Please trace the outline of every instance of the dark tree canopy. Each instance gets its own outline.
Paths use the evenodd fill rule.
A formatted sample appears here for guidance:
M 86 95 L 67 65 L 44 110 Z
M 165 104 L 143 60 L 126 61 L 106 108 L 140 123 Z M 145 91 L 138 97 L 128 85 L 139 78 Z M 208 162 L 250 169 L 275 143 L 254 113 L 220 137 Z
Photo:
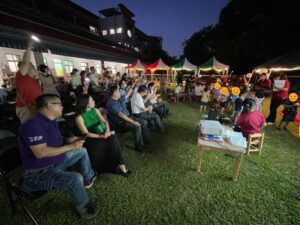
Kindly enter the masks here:
M 300 34 L 299 30 L 300 24 L 300 15 L 299 17 L 300 6 L 299 2 L 291 0 L 231 0 L 220 13 L 218 25 L 206 27 L 195 33 L 187 40 L 183 43 L 184 47 L 184 53 L 191 62 L 195 64 L 200 64 L 204 62 L 214 55 L 222 62 L 230 65 L 233 70 L 237 73 L 245 73 L 250 71 L 256 66 L 272 58 L 293 50 L 300 49 Z

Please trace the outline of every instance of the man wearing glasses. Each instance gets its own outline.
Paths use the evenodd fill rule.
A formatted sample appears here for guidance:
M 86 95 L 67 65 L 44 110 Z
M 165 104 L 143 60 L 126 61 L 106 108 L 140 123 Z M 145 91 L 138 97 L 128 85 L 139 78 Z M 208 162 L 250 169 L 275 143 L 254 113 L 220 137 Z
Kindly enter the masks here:
M 28 192 L 47 190 L 64 190 L 72 199 L 80 216 L 86 219 L 90 219 L 96 216 L 96 207 L 91 201 L 86 192 L 85 188 L 90 188 L 96 177 L 96 173 L 92 170 L 89 157 L 86 150 L 83 146 L 84 140 L 76 139 L 69 143 L 64 142 L 55 119 L 61 116 L 63 108 L 59 96 L 52 94 L 45 94 L 40 96 L 36 100 L 36 105 L 38 112 L 24 123 L 21 127 L 19 135 L 19 144 L 23 166 L 25 170 L 22 188 Z M 81 174 L 76 172 L 66 171 L 67 168 L 75 164 L 80 162 L 81 170 Z

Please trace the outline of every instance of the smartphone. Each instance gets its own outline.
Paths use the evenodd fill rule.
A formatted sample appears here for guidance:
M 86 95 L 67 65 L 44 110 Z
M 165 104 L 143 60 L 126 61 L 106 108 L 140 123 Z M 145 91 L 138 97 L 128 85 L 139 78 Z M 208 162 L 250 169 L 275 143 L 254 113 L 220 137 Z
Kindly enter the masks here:
M 85 140 L 88 136 L 87 132 L 86 134 L 83 134 L 80 138 L 80 140 Z

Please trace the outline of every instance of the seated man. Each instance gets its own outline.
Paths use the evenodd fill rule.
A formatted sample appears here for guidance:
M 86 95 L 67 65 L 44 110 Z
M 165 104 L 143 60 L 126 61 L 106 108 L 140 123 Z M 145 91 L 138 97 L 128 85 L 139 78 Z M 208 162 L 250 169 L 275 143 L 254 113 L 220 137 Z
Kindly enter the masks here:
M 95 206 L 91 201 L 84 188 L 90 188 L 96 177 L 96 173 L 92 170 L 89 158 L 86 149 L 82 147 L 84 141 L 74 139 L 72 143 L 64 144 L 62 137 L 55 119 L 61 116 L 63 108 L 59 96 L 52 94 L 45 94 L 38 97 L 36 101 L 36 105 L 38 113 L 32 117 L 22 125 L 19 135 L 19 141 L 20 151 L 24 169 L 25 169 L 24 180 L 22 184 L 23 190 L 31 192 L 45 190 L 65 190 L 74 202 L 77 210 L 81 216 L 86 219 L 90 219 L 96 216 L 96 210 Z M 66 169 L 79 161 L 81 167 L 82 175 L 76 172 L 65 171 Z
M 116 130 L 123 132 L 127 131 L 131 131 L 134 136 L 135 149 L 142 152 L 144 150 L 145 146 L 149 144 L 147 123 L 145 120 L 138 118 L 134 118 L 130 116 L 128 111 L 125 106 L 125 102 L 120 99 L 120 92 L 119 87 L 115 85 L 110 87 L 110 94 L 111 98 L 109 100 L 107 104 L 107 109 L 109 113 L 109 116 L 113 122 L 115 126 Z
M 145 107 L 145 102 L 147 102 L 149 98 L 143 99 L 143 97 L 147 95 L 147 89 L 145 85 L 141 85 L 131 99 L 131 106 L 132 112 L 134 117 L 144 119 L 150 124 L 153 120 L 156 127 L 157 131 L 164 133 L 164 127 L 160 118 L 153 110 L 153 106 L 151 106 Z

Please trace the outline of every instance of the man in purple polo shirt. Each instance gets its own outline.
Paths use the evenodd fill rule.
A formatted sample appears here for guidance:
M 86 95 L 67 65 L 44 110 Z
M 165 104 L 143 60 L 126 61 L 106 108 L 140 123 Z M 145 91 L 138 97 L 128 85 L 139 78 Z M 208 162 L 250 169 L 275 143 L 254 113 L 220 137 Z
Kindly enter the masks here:
M 55 119 L 61 116 L 63 107 L 59 96 L 51 94 L 46 94 L 36 98 L 36 105 L 38 113 L 32 117 L 22 125 L 19 134 L 19 143 L 23 166 L 25 170 L 24 177 L 24 181 L 21 187 L 30 192 L 44 190 L 65 190 L 74 202 L 77 210 L 81 217 L 88 219 L 95 217 L 97 213 L 95 205 L 91 201 L 86 192 L 85 188 L 90 188 L 96 177 L 96 173 L 92 170 L 89 157 L 85 148 L 82 147 L 84 141 L 75 139 L 73 142 L 65 144 L 59 130 Z M 82 175 L 76 172 L 64 171 L 69 167 L 76 163 L 80 163 Z

